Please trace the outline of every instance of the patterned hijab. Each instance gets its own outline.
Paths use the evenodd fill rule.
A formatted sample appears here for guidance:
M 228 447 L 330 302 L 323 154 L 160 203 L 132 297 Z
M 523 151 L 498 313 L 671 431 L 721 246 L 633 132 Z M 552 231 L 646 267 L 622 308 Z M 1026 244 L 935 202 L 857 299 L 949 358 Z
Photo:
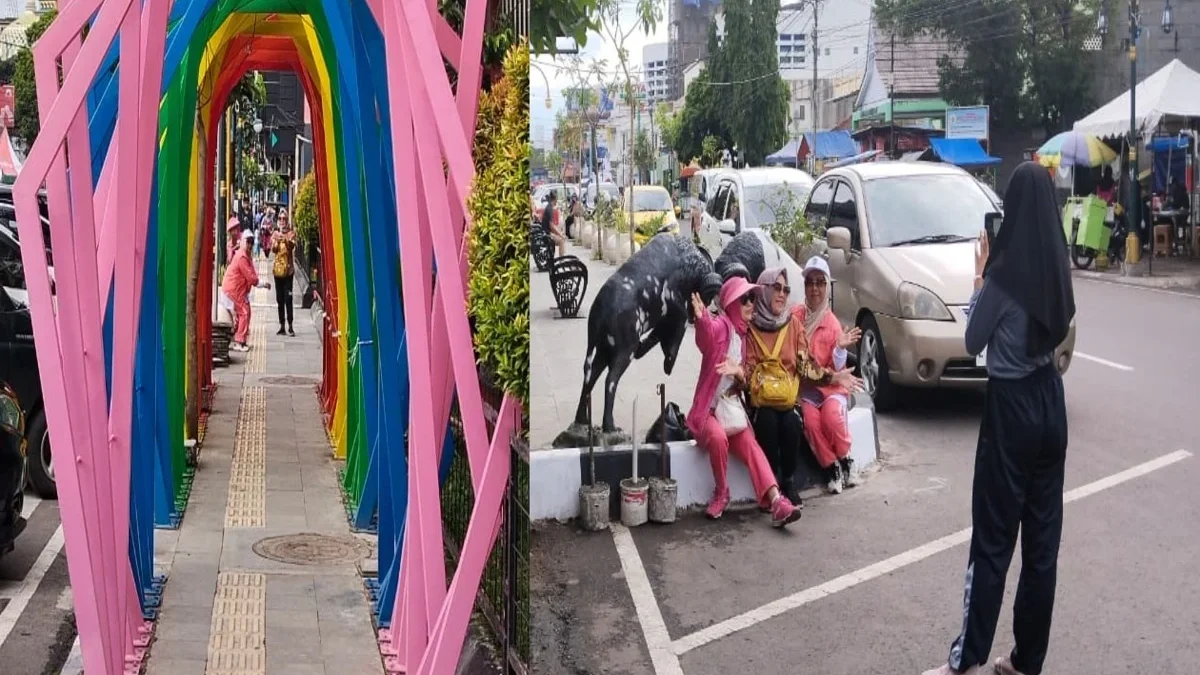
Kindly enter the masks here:
M 758 278 L 758 284 L 761 288 L 756 300 L 754 314 L 752 318 L 753 325 L 761 331 L 774 332 L 781 330 L 789 321 L 791 313 L 790 306 L 785 306 L 784 311 L 778 314 L 773 313 L 773 303 L 777 292 L 773 287 L 776 282 L 782 279 L 786 285 L 787 279 L 786 269 L 782 267 L 773 267 L 765 270 Z

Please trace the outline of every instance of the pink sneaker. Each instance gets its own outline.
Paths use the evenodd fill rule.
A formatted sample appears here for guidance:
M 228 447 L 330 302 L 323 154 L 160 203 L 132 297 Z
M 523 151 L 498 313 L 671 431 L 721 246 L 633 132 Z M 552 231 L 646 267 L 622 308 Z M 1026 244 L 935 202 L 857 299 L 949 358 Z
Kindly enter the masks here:
M 730 502 L 730 492 L 728 488 L 721 490 L 719 488 L 714 490 L 713 496 L 706 509 L 706 513 L 707 517 L 714 520 L 720 518 Z
M 802 514 L 801 510 L 797 508 L 784 495 L 779 495 L 772 505 L 772 526 L 776 528 L 782 528 L 791 523 L 800 519 Z

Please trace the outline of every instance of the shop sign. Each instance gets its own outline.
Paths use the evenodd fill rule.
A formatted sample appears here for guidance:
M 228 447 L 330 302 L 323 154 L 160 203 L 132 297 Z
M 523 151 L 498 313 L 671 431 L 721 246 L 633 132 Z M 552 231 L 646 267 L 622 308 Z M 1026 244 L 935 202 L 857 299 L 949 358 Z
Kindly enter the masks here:
M 990 110 L 988 106 L 974 106 L 972 107 L 957 107 L 947 108 L 946 115 L 946 138 L 967 138 L 986 141 L 989 137 L 989 126 Z

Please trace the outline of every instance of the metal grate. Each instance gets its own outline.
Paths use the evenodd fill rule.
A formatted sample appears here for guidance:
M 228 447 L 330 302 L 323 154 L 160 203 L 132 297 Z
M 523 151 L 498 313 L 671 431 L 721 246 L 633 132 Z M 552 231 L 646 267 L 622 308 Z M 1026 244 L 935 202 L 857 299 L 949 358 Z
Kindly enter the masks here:
M 1100 51 L 1103 46 L 1103 38 L 1099 35 L 1094 35 L 1083 40 L 1083 49 L 1086 51 Z
M 528 443 L 522 432 L 511 439 L 510 476 L 504 499 L 504 514 L 496 544 L 490 554 L 475 607 L 485 618 L 507 667 L 505 672 L 520 675 L 527 675 L 530 656 L 529 547 L 529 458 Z M 455 455 L 449 476 L 441 492 L 441 501 L 446 549 L 447 575 L 454 574 L 474 503 L 474 495 L 460 415 L 456 406 L 451 415 L 455 442 Z M 481 372 L 485 415 L 488 421 L 489 436 L 493 433 L 503 393 L 494 387 L 485 373 Z M 529 426 L 522 419 L 521 430 Z

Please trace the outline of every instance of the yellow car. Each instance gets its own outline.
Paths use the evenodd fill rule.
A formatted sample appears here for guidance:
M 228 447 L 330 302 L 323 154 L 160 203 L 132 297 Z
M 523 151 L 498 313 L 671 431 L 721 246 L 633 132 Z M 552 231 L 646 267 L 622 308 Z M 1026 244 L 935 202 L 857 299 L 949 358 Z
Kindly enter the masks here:
M 639 185 L 626 192 L 621 213 L 622 223 L 629 223 L 630 210 L 633 212 L 634 240 L 641 247 L 651 238 L 661 232 L 678 233 L 677 211 L 667 190 L 661 186 L 647 185 Z

